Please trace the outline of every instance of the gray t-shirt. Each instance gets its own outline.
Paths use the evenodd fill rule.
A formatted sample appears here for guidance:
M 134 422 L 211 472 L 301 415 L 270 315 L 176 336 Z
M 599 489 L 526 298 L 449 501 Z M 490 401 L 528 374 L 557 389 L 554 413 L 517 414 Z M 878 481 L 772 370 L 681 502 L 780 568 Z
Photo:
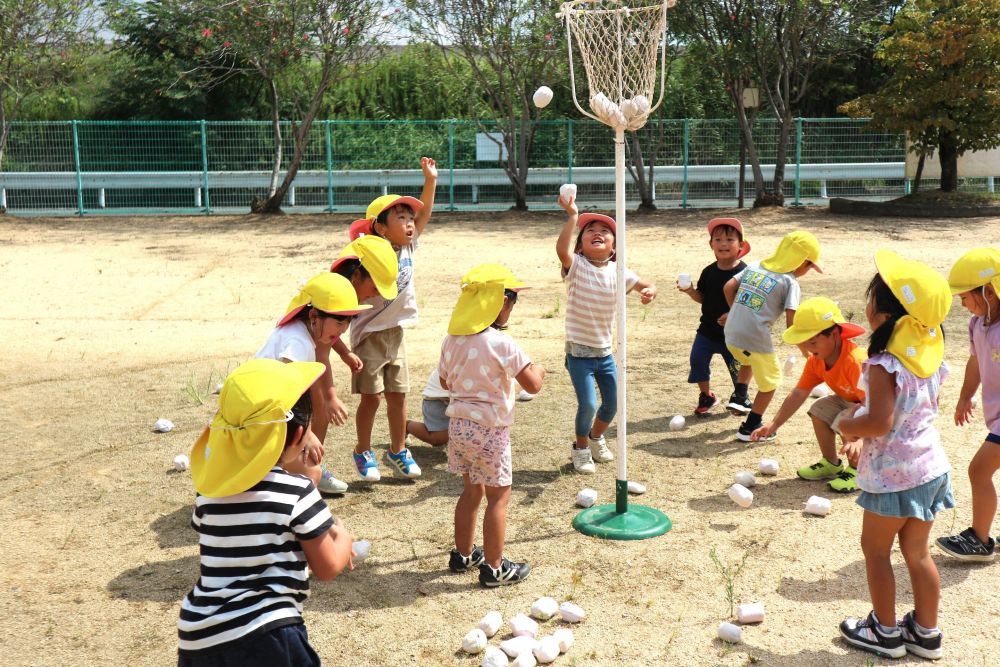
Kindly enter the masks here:
M 401 247 L 397 250 L 399 268 L 396 281 L 398 290 L 397 298 L 388 302 L 378 294 L 366 301 L 372 308 L 358 314 L 352 322 L 350 330 L 351 347 L 356 348 L 367 335 L 374 332 L 390 329 L 397 326 L 413 325 L 418 321 L 417 306 L 413 277 L 413 255 L 418 246 L 418 241 L 416 237 L 411 244 Z
M 776 273 L 760 267 L 760 262 L 750 262 L 744 270 L 734 276 L 740 284 L 724 328 L 727 345 L 753 352 L 773 352 L 774 348 L 771 336 L 771 325 L 788 309 L 797 310 L 800 300 L 800 288 L 793 273 Z

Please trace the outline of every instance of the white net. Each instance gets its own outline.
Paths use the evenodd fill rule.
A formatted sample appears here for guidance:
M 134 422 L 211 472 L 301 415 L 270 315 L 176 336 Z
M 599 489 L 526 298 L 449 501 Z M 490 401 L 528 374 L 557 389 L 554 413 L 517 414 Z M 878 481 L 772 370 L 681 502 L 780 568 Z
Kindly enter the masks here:
M 666 9 L 674 4 L 675 0 L 649 5 L 647 0 L 575 0 L 562 4 L 560 14 L 565 17 L 570 33 L 572 43 L 574 39 L 588 78 L 589 105 L 594 117 L 615 129 L 637 130 L 642 127 L 657 105 L 652 102 L 657 76 L 657 61 L 662 59 L 662 43 L 666 27 Z

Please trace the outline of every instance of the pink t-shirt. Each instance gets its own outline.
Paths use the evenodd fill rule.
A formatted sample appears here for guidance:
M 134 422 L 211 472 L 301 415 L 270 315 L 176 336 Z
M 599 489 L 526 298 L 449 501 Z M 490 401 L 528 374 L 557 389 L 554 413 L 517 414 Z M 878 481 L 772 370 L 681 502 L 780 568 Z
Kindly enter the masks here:
M 444 339 L 438 368 L 440 375 L 446 381 L 450 394 L 450 404 L 446 411 L 449 416 L 469 419 L 488 427 L 508 426 L 512 424 L 515 401 L 514 388 L 514 379 L 531 361 L 516 342 L 505 333 L 490 327 L 478 334 L 457 336 L 449 335 Z
M 945 363 L 929 378 L 919 378 L 903 366 L 895 356 L 883 352 L 869 359 L 864 365 L 865 388 L 869 387 L 868 376 L 871 367 L 877 365 L 895 375 L 895 399 L 893 424 L 888 433 L 878 438 L 865 438 L 857 470 L 857 485 L 868 493 L 885 493 L 909 490 L 937 478 L 951 469 L 941 442 L 940 435 L 933 423 L 938 411 L 938 399 L 940 387 L 949 372 Z M 870 408 L 871 394 L 869 390 L 865 408 Z
M 996 323 L 988 327 L 983 326 L 981 317 L 975 315 L 969 322 L 970 354 L 976 357 L 980 373 L 982 411 L 988 430 L 994 434 L 1000 435 L 1000 324 Z
M 617 270 L 615 261 L 610 261 L 604 266 L 596 266 L 580 254 L 574 254 L 565 279 L 567 286 L 567 299 L 565 324 L 566 338 L 569 342 L 599 349 L 612 348 L 612 330 L 614 322 L 617 281 Z M 625 273 L 626 293 L 636 285 L 639 276 L 626 267 Z

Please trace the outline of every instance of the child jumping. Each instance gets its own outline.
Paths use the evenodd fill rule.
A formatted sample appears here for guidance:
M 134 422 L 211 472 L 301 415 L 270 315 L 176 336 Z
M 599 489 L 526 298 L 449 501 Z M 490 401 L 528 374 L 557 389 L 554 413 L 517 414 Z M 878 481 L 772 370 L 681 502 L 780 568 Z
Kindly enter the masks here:
M 455 509 L 455 547 L 450 553 L 449 568 L 456 573 L 478 566 L 480 584 L 486 588 L 523 582 L 531 570 L 527 563 L 512 562 L 503 556 L 506 527 L 506 513 L 511 493 L 512 463 L 509 428 L 512 423 L 515 400 L 514 378 L 527 392 L 536 393 L 541 389 L 545 371 L 531 362 L 517 343 L 504 331 L 523 284 L 500 264 L 479 265 L 464 276 L 461 294 L 453 312 L 443 344 L 438 368 L 441 386 L 450 392 L 448 446 L 448 472 L 463 475 L 464 488 Z M 478 509 L 485 494 L 487 505 L 483 525 L 483 550 L 474 544 Z
M 315 412 L 312 426 L 305 441 L 306 454 L 301 463 L 292 461 L 289 472 L 307 475 L 321 492 L 341 494 L 347 490 L 348 485 L 320 466 L 325 453 L 323 442 L 332 413 L 336 413 L 338 408 L 330 409 L 329 405 L 337 406 L 346 414 L 333 386 L 332 371 L 329 366 L 329 351 L 347 329 L 353 317 L 372 306 L 359 304 L 355 291 L 348 280 L 337 274 L 321 273 L 310 279 L 288 306 L 285 314 L 255 357 L 289 362 L 310 362 L 321 361 L 326 369 L 320 382 L 313 385 L 310 391 L 313 404 L 321 407 Z
M 859 388 L 863 364 L 868 354 L 851 340 L 866 331 L 861 327 L 847 322 L 836 303 L 823 297 L 804 300 L 796 312 L 792 326 L 783 332 L 782 337 L 786 343 L 797 345 L 807 358 L 802 374 L 796 386 L 784 400 L 772 421 L 754 430 L 751 437 L 753 441 L 765 439 L 774 433 L 796 413 L 816 386 L 825 383 L 834 392 L 813 402 L 808 411 L 822 456 L 818 462 L 798 469 L 797 475 L 804 480 L 832 480 L 827 484 L 834 492 L 847 493 L 856 490 L 856 464 L 861 442 L 845 442 L 841 452 L 847 455 L 848 461 L 843 461 L 837 456 L 835 423 L 838 417 L 850 415 L 856 407 L 865 401 L 865 392 Z
M 775 320 L 784 312 L 787 327 L 791 327 L 800 299 L 800 288 L 796 279 L 803 277 L 811 268 L 821 272 L 818 262 L 820 249 L 816 236 L 804 231 L 794 231 L 785 236 L 772 256 L 760 262 L 752 262 L 741 272 L 728 281 L 723 288 L 730 310 L 724 326 L 727 347 L 739 363 L 751 366 L 758 390 L 745 420 L 739 428 L 735 438 L 745 442 L 751 441 L 753 431 L 762 426 L 762 417 L 782 379 L 782 372 L 775 353 L 771 336 L 771 328 Z M 738 401 L 728 407 L 740 411 L 746 410 L 746 406 Z M 773 432 L 767 438 L 775 437 Z
M 970 423 L 973 415 L 976 389 L 982 384 L 982 409 L 988 431 L 985 440 L 970 463 L 968 470 L 972 491 L 972 525 L 957 535 L 938 538 L 937 546 L 950 556 L 967 561 L 993 561 L 997 540 L 989 535 L 997 509 L 997 495 L 992 478 L 1000 467 L 1000 326 L 995 326 L 1000 319 L 1000 252 L 991 248 L 979 248 L 966 253 L 956 263 L 948 276 L 952 294 L 958 294 L 964 307 L 973 314 L 969 324 L 970 356 L 966 365 L 964 379 L 955 413 L 955 423 L 960 426 Z
M 726 346 L 723 328 L 729 311 L 723 288 L 728 281 L 746 268 L 746 264 L 739 260 L 750 252 L 750 244 L 743 239 L 744 230 L 741 222 L 735 218 L 715 218 L 708 223 L 709 245 L 717 260 L 703 269 L 695 286 L 677 287 L 701 306 L 701 318 L 690 353 L 690 368 L 688 383 L 698 385 L 700 392 L 695 414 L 704 415 L 719 402 L 710 385 L 711 361 L 716 354 L 722 356 L 734 385 L 734 390 L 728 405 L 733 409 L 748 414 L 752 405 L 749 400 L 747 387 L 752 371 L 749 365 L 743 366 L 736 360 Z
M 858 467 L 859 505 L 864 508 L 861 539 L 873 611 L 864 619 L 848 618 L 840 624 L 840 633 L 848 643 L 879 655 L 898 659 L 908 652 L 925 658 L 940 659 L 942 635 L 937 626 L 941 587 L 937 568 L 929 553 L 929 536 L 936 512 L 955 506 L 950 483 L 949 463 L 933 421 L 937 413 L 940 387 L 949 370 L 943 361 L 944 335 L 941 325 L 950 309 L 951 295 L 944 277 L 923 263 L 906 260 L 892 251 L 882 250 L 875 254 L 877 272 L 867 290 L 866 316 L 872 331 L 864 372 L 867 390 L 866 406 L 838 422 L 845 439 L 864 438 Z M 910 575 L 915 609 L 896 623 L 896 587 L 890 554 L 896 538 Z
M 217 412 L 191 451 L 191 473 L 197 495 L 191 523 L 199 535 L 201 573 L 196 585 L 182 600 L 178 623 L 178 667 L 201 667 L 227 665 L 320 665 L 320 659 L 311 646 L 301 613 L 309 592 L 309 574 L 328 581 L 352 565 L 352 536 L 334 519 L 310 479 L 287 472 L 287 467 L 303 460 L 312 411 L 310 389 L 325 370 L 322 364 L 311 362 L 282 363 L 269 359 L 253 359 L 236 368 L 223 383 Z
M 562 274 L 567 284 L 566 326 L 566 364 L 578 401 L 575 423 L 575 441 L 570 455 L 575 472 L 589 474 L 595 473 L 594 459 L 603 462 L 612 461 L 613 455 L 606 443 L 604 434 L 617 411 L 617 371 L 612 349 L 612 334 L 617 284 L 615 257 L 616 222 L 608 216 L 590 213 L 579 215 L 574 196 L 567 199 L 561 196 L 557 202 L 568 214 L 567 220 L 557 240 L 556 251 L 562 266 Z M 638 290 L 642 304 L 649 304 L 657 296 L 657 288 L 651 283 L 642 280 L 631 270 L 626 269 L 626 293 Z M 601 406 L 597 406 L 595 382 L 601 396 Z
M 419 244 L 419 238 L 430 220 L 437 181 L 436 161 L 425 157 L 420 159 L 425 182 L 420 199 L 395 195 L 384 195 L 374 200 L 367 209 L 365 221 L 351 226 L 354 233 L 372 234 L 385 239 L 393 246 L 398 258 L 397 297 L 391 301 L 379 296 L 371 300 L 376 307 L 359 317 L 351 330 L 351 348 L 362 364 L 361 371 L 352 376 L 352 392 L 361 396 L 356 415 L 357 444 L 352 457 L 361 480 L 372 482 L 382 479 L 371 446 L 371 437 L 375 418 L 384 393 L 391 443 L 384 460 L 398 477 L 413 479 L 420 477 L 421 470 L 406 445 L 406 394 L 410 391 L 404 339 L 403 326 L 417 323 L 417 306 L 413 277 L 413 255 Z

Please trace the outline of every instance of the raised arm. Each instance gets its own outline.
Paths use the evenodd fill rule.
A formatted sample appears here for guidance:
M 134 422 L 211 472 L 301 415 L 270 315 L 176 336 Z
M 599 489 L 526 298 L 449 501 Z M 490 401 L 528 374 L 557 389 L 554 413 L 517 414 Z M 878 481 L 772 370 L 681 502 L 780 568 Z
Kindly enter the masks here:
M 424 177 L 424 184 L 420 199 L 423 204 L 423 208 L 417 214 L 414 219 L 414 223 L 417 236 L 421 235 L 426 227 L 431 217 L 435 197 L 438 175 L 436 164 L 434 158 L 421 157 L 421 166 Z
M 575 196 L 565 200 L 561 195 L 557 203 L 566 211 L 568 218 L 557 240 L 556 250 L 562 266 L 564 269 L 568 270 L 572 264 L 572 260 L 574 248 L 575 236 L 579 214 L 575 201 Z

